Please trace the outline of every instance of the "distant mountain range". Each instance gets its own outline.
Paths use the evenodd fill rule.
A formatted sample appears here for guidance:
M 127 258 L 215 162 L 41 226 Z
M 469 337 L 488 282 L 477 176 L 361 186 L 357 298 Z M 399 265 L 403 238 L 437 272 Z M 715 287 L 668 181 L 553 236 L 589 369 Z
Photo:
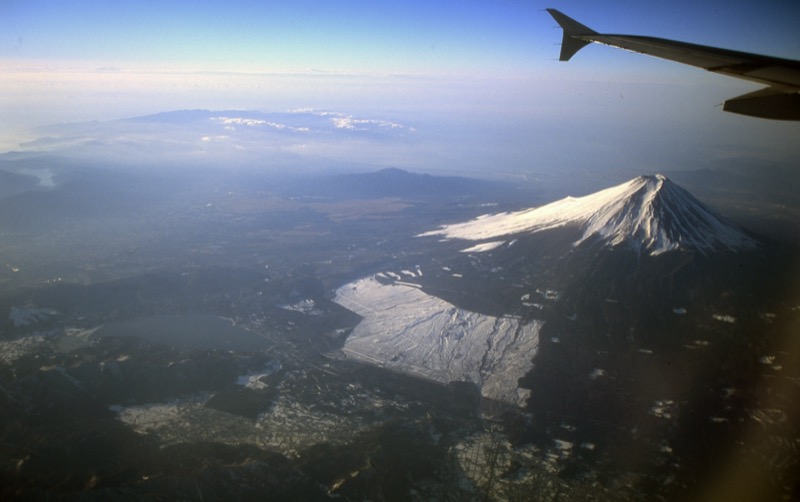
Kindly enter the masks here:
M 436 176 L 428 174 L 414 173 L 398 168 L 387 168 L 372 172 L 349 174 L 321 174 L 315 177 L 286 181 L 286 192 L 291 195 L 351 199 L 395 197 L 413 200 L 431 200 L 477 198 L 485 201 L 502 199 L 506 202 L 518 202 L 524 197 L 536 197 L 534 190 L 529 189 L 525 190 L 515 189 L 511 183 L 454 176 Z

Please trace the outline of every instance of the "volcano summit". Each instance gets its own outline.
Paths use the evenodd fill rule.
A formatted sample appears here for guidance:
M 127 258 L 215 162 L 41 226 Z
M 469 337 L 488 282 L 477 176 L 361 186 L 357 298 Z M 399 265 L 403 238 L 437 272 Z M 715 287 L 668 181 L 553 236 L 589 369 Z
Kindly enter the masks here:
M 534 233 L 557 228 L 579 228 L 582 236 L 573 244 L 577 246 L 591 238 L 598 237 L 610 248 L 625 244 L 649 255 L 656 255 L 673 250 L 698 251 L 704 253 L 714 250 L 725 249 L 733 251 L 755 247 L 756 241 L 734 224 L 715 214 L 685 190 L 661 174 L 641 176 L 619 185 L 582 197 L 569 197 L 540 207 L 479 217 L 472 221 L 448 225 L 419 235 L 481 241 L 519 234 Z M 469 248 L 470 252 L 487 251 L 504 245 L 506 241 L 492 241 Z

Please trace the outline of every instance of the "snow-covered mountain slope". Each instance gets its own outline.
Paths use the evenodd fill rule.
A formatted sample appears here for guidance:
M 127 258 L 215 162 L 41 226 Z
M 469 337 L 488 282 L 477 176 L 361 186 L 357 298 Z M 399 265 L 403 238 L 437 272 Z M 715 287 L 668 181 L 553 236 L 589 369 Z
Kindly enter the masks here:
M 494 317 L 464 310 L 436 297 L 426 294 L 414 284 L 399 281 L 386 285 L 372 276 L 342 286 L 337 290 L 334 301 L 364 318 L 348 337 L 342 350 L 349 356 L 379 366 L 443 383 L 465 381 L 477 384 L 483 396 L 497 400 L 523 406 L 529 395 L 529 390 L 519 388 L 517 381 L 528 373 L 533 365 L 532 359 L 537 352 L 542 321 L 534 321 L 524 324 L 519 319 L 508 317 Z
M 477 241 L 492 239 L 493 243 L 485 249 L 470 248 L 470 253 L 496 249 L 498 237 L 537 232 L 562 227 L 574 227 L 582 230 L 582 235 L 574 244 L 578 245 L 590 238 L 597 236 L 610 246 L 627 244 L 647 254 L 654 255 L 678 249 L 703 252 L 721 249 L 735 250 L 753 247 L 757 243 L 737 226 L 714 213 L 685 190 L 662 175 L 639 176 L 625 183 L 579 198 L 570 197 L 536 208 L 483 216 L 468 222 L 449 225 L 419 235 L 424 236 L 439 235 L 444 237 Z

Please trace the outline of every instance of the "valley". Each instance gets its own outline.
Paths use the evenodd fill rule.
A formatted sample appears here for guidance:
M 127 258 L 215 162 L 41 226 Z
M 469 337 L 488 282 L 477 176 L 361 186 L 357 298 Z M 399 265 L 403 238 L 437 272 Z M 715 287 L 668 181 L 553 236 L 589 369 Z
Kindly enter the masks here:
M 110 202 L 106 216 L 59 213 L 58 191 L 39 195 L 50 217 L 28 226 L 6 224 L 2 251 L 9 264 L 1 276 L 0 386 L 3 496 L 29 498 L 120 499 L 162 493 L 185 499 L 270 497 L 279 500 L 576 500 L 591 495 L 601 500 L 643 500 L 703 497 L 706 485 L 731 472 L 749 473 L 739 479 L 779 498 L 791 495 L 796 483 L 800 354 L 794 336 L 800 323 L 796 249 L 764 241 L 738 249 L 715 250 L 713 235 L 684 240 L 669 226 L 669 239 L 679 246 L 650 254 L 618 233 L 607 240 L 567 224 L 540 232 L 520 231 L 474 239 L 434 233 L 488 219 L 481 215 L 527 211 L 516 188 L 505 198 L 500 187 L 465 194 L 463 189 L 424 191 L 431 178 L 389 170 L 336 182 L 352 191 L 320 198 L 312 184 L 267 183 L 257 172 L 231 177 L 161 180 L 162 195 L 132 189 L 127 193 L 83 192 Z M 684 243 L 710 243 L 699 253 Z

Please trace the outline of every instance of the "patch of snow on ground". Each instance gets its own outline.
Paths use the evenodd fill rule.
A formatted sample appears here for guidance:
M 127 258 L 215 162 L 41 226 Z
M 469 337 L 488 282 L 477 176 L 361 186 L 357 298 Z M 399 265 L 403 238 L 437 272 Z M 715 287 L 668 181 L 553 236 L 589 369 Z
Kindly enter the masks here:
M 656 400 L 653 404 L 649 412 L 650 414 L 660 418 L 671 419 L 673 414 L 674 402 L 673 400 Z
M 293 304 L 289 304 L 279 305 L 279 307 L 285 310 L 289 310 L 299 312 L 308 315 L 320 315 L 324 312 L 321 310 L 316 308 L 316 302 L 312 299 L 304 299 Z
M 560 297 L 560 292 L 553 290 L 543 290 L 537 289 L 536 292 L 541 295 L 544 299 L 552 301 L 557 301 Z
M 470 253 L 474 252 L 476 253 L 483 252 L 487 252 L 496 249 L 505 244 L 505 241 L 494 241 L 490 242 L 482 243 L 462 250 L 459 252 L 466 253 Z
M 342 350 L 351 357 L 390 369 L 443 383 L 465 381 L 477 384 L 483 396 L 523 406 L 530 393 L 528 389 L 517 388 L 517 381 L 532 369 L 532 359 L 537 351 L 542 320 L 524 324 L 518 319 L 507 317 L 494 317 L 464 310 L 415 288 L 400 284 L 383 285 L 371 276 L 343 286 L 337 290 L 334 301 L 364 318 L 349 336 Z
M 240 376 L 237 379 L 237 385 L 243 386 L 252 389 L 264 389 L 270 387 L 262 381 L 262 379 L 270 376 L 283 368 L 279 361 L 273 361 L 266 366 L 262 371 Z
M 606 375 L 606 371 L 603 369 L 599 368 L 595 368 L 589 375 L 589 379 L 591 380 L 595 380 L 598 378 L 603 377 Z

